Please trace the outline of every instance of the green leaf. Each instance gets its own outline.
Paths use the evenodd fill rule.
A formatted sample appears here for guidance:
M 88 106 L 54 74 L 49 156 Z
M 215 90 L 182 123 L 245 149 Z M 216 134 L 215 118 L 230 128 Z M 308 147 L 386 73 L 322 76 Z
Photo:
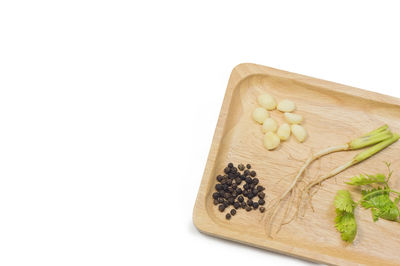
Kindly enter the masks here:
M 353 213 L 354 208 L 356 205 L 356 203 L 352 200 L 350 192 L 346 190 L 339 190 L 336 195 L 334 203 L 337 210 L 344 211 L 349 213 Z
M 350 192 L 346 190 L 339 190 L 335 197 L 335 201 L 336 213 L 337 215 L 335 219 L 335 226 L 341 234 L 341 239 L 347 242 L 352 242 L 356 235 L 357 231 L 357 227 L 354 215 L 354 210 L 356 203 L 352 199 Z
M 349 182 L 345 182 L 346 184 L 359 186 L 364 185 L 376 183 L 383 183 L 387 180 L 386 179 L 385 175 L 381 174 L 373 175 L 365 175 L 361 174 L 358 176 L 353 176 Z
M 357 226 L 355 218 L 353 213 L 350 213 L 336 209 L 337 217 L 336 215 L 335 222 L 335 226 L 337 230 L 341 233 L 341 239 L 347 242 L 352 242 L 354 239 L 356 235 L 357 231 Z
M 394 203 L 389 196 L 389 192 L 381 189 L 374 189 L 369 191 L 363 191 L 363 196 L 366 198 L 361 201 L 362 206 L 367 209 L 371 209 L 373 220 L 376 221 L 380 218 L 387 220 L 394 221 L 398 219 L 400 215 L 400 212 L 396 204 L 400 200 L 396 198 Z M 372 194 L 371 197 L 367 195 Z M 382 192 L 376 192 L 380 190 Z

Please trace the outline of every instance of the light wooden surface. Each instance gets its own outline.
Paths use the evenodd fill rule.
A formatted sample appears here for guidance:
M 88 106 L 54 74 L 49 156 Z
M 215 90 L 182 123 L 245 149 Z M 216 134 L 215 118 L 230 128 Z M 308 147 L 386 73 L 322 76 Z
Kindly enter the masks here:
M 385 172 L 384 161 L 392 162 L 394 174 L 390 182 L 394 188 L 400 189 L 400 161 L 398 157 L 400 149 L 400 143 L 396 143 L 373 157 L 347 170 L 324 183 L 313 199 L 315 212 L 308 208 L 304 218 L 300 218 L 283 227 L 279 233 L 272 238 L 266 236 L 262 214 L 258 211 L 247 212 L 241 209 L 229 222 L 225 217 L 213 204 L 211 195 L 216 183 L 215 177 L 222 172 L 228 162 L 239 163 L 251 163 L 262 185 L 266 186 L 267 203 L 282 193 L 292 180 L 293 175 L 310 153 L 332 145 L 342 144 L 385 123 L 395 132 L 400 132 L 400 100 L 395 98 L 351 87 L 254 64 L 241 64 L 233 69 L 228 85 L 195 205 L 193 215 L 194 224 L 202 233 L 313 261 L 339 265 L 396 265 L 400 264 L 400 224 L 383 220 L 373 223 L 370 210 L 357 209 L 356 216 L 358 227 L 357 236 L 353 244 L 347 244 L 341 240 L 339 234 L 334 227 L 335 212 L 333 202 L 336 191 L 340 189 L 352 189 L 342 181 L 362 172 L 369 173 Z M 304 124 L 309 134 L 308 140 L 301 144 L 296 142 L 293 136 L 274 151 L 268 151 L 263 147 L 261 127 L 251 119 L 251 113 L 257 105 L 256 96 L 266 91 L 279 99 L 289 98 L 297 104 L 297 113 L 304 114 L 305 120 Z M 306 174 L 306 178 L 313 178 L 334 168 L 351 159 L 357 153 L 352 151 L 331 154 L 314 163 Z M 279 121 L 283 121 L 282 115 L 277 111 L 271 114 Z M 354 199 L 358 199 L 358 194 L 353 189 L 352 194 Z

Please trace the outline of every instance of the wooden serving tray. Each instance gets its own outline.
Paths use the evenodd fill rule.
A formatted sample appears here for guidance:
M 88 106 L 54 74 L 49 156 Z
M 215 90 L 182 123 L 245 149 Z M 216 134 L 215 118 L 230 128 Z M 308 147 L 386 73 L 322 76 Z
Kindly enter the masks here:
M 206 234 L 305 259 L 316 262 L 341 265 L 377 264 L 390 265 L 400 264 L 400 224 L 380 219 L 374 223 L 369 210 L 357 208 L 356 215 L 358 230 L 357 236 L 352 245 L 342 241 L 334 226 L 335 210 L 333 202 L 337 189 L 350 189 L 354 199 L 358 200 L 359 193 L 343 182 L 349 178 L 360 173 L 387 173 L 383 161 L 391 162 L 394 173 L 390 182 L 393 188 L 400 189 L 400 141 L 394 144 L 367 160 L 350 168 L 324 183 L 313 199 L 314 213 L 309 207 L 304 216 L 283 227 L 280 232 L 271 238 L 266 235 L 263 215 L 258 211 L 247 212 L 241 208 L 231 220 L 225 220 L 225 212 L 220 214 L 212 199 L 217 175 L 222 173 L 228 162 L 245 164 L 250 163 L 256 172 L 261 184 L 266 187 L 266 205 L 284 191 L 292 180 L 296 172 L 311 153 L 330 146 L 342 144 L 387 122 L 393 132 L 400 132 L 400 99 L 293 73 L 253 64 L 241 64 L 233 69 L 229 81 L 193 213 L 193 221 L 198 230 Z M 258 106 L 256 100 L 257 96 L 266 91 L 279 101 L 286 98 L 294 101 L 297 106 L 297 112 L 305 117 L 304 125 L 310 135 L 302 145 L 296 141 L 293 136 L 273 151 L 267 151 L 263 146 L 263 135 L 260 127 L 251 118 L 252 111 Z M 312 164 L 305 176 L 314 178 L 350 160 L 358 151 L 336 153 L 326 156 Z M 277 110 L 270 115 L 282 123 L 282 116 Z

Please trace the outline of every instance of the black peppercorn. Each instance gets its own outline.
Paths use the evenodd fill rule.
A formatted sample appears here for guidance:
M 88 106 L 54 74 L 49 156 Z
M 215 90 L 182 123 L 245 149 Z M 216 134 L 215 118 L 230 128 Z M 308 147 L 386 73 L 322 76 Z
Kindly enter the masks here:
M 256 172 L 255 171 L 251 171 L 250 174 L 253 178 L 254 177 L 256 176 Z
M 246 205 L 247 207 L 246 202 L 242 202 L 240 205 L 241 208 L 242 206 L 242 209 L 246 209 Z
M 244 175 L 240 175 L 240 179 L 243 180 L 245 180 L 246 176 Z
M 232 186 L 232 180 L 230 179 L 228 179 L 226 184 L 230 186 L 231 184 Z
M 232 217 L 231 216 L 228 212 L 225 217 L 226 217 L 227 221 L 228 220 Z
M 258 200 L 259 205 L 264 205 L 265 204 L 265 200 L 263 199 L 259 199 L 259 202 Z
M 250 166 L 252 165 L 248 164 L 246 165 L 247 169 L 250 169 L 252 167 Z
M 231 193 L 235 190 L 231 187 L 229 187 L 228 190 L 229 193 Z
M 248 170 L 246 170 L 243 172 L 244 176 L 248 176 L 250 173 L 250 171 Z
M 245 182 L 250 185 L 252 182 L 252 181 L 251 177 L 246 177 Z
M 213 203 L 214 205 L 218 205 L 219 203 L 217 199 L 214 199 Z
M 257 185 L 259 183 L 259 179 L 258 178 L 254 178 L 252 183 L 255 185 Z
M 228 163 L 228 167 L 231 168 L 233 167 L 233 163 L 229 162 L 231 163 Z
M 260 199 L 264 199 L 265 197 L 265 193 L 264 192 L 260 192 L 259 191 L 258 196 Z
M 241 188 L 237 188 L 236 191 L 237 195 L 243 194 L 242 193 L 242 189 Z
M 228 200 L 229 205 L 230 204 L 233 204 L 234 202 L 234 197 L 230 197 Z
M 228 201 L 225 201 L 224 200 L 223 205 L 225 208 L 229 206 L 229 205 Z
M 264 213 L 265 209 L 264 207 L 260 207 L 260 209 L 259 209 L 261 213 Z
M 226 207 L 222 204 L 221 205 L 220 204 L 218 208 L 220 212 L 224 212 L 224 211 Z
M 259 207 L 259 204 L 256 202 L 253 203 L 253 208 L 256 209 Z
M 238 199 L 239 202 L 243 202 L 244 200 L 243 196 L 239 196 Z
M 243 171 L 245 167 L 243 164 L 239 164 L 238 167 L 239 170 Z
M 218 197 L 218 202 L 221 203 L 225 202 L 224 201 L 224 198 L 220 197 L 219 199 Z
M 257 186 L 258 193 L 259 192 L 260 192 L 264 190 L 264 187 L 262 186 Z
M 248 190 L 249 189 L 249 185 L 247 184 L 246 183 L 243 187 L 243 189 Z
M 214 192 L 212 195 L 213 199 L 218 199 L 220 197 L 220 193 L 218 192 Z
M 241 183 L 241 179 L 242 178 L 239 177 L 235 178 L 235 181 L 236 185 L 240 185 Z
M 245 208 L 247 212 L 251 211 L 253 209 L 249 206 L 248 206 Z
M 251 193 L 252 192 L 248 193 L 247 197 L 250 199 L 251 199 L 255 196 Z
M 258 193 L 257 189 L 253 188 L 252 191 L 253 194 L 255 195 L 259 194 Z
M 237 184 L 232 184 L 232 189 L 236 190 L 235 189 L 237 188 Z
M 224 176 L 218 175 L 217 177 L 217 181 L 220 182 L 222 181 L 223 177 Z
M 248 192 L 249 191 L 245 190 L 241 193 L 246 197 L 248 196 Z
M 237 196 L 237 192 L 235 191 L 232 192 L 232 197 L 236 198 Z
M 233 205 L 235 209 L 238 209 L 240 207 L 240 203 L 236 201 L 236 203 L 235 201 Z
M 219 184 L 217 184 L 216 183 L 215 188 L 217 191 L 223 190 L 223 185 Z
M 230 172 L 230 168 L 228 167 L 227 166 L 224 170 L 224 173 L 227 174 Z
M 233 217 L 236 213 L 236 210 L 234 209 L 233 208 L 230 212 L 230 213 Z
M 231 171 L 230 172 L 234 174 L 238 173 L 237 172 L 237 168 L 235 167 L 231 168 Z
M 247 205 L 252 206 L 253 205 L 253 201 L 250 199 L 247 200 Z

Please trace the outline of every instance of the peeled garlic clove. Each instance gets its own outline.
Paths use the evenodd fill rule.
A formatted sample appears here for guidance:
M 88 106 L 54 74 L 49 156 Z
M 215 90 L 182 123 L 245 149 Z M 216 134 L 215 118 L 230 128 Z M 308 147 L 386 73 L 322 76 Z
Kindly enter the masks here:
M 275 148 L 279 146 L 280 142 L 280 139 L 275 133 L 271 132 L 267 132 L 264 137 L 264 146 L 269 150 L 275 149 Z
M 285 99 L 280 102 L 279 103 L 277 107 L 278 110 L 282 112 L 292 112 L 294 111 L 296 107 L 294 103 L 295 102 L 293 102 L 289 100 Z
M 303 116 L 298 114 L 290 113 L 286 112 L 285 111 L 284 116 L 286 120 L 287 121 L 292 124 L 298 124 L 302 122 L 303 120 Z
M 303 127 L 299 125 L 295 124 L 291 126 L 291 130 L 296 139 L 300 142 L 302 142 L 306 139 L 307 135 L 307 133 L 304 127 Z
M 261 124 L 263 123 L 265 119 L 269 117 L 269 115 L 268 111 L 263 108 L 259 107 L 254 110 L 252 115 L 254 120 L 257 122 Z
M 264 133 L 268 132 L 272 131 L 270 132 L 275 132 L 277 130 L 278 126 L 277 122 L 272 118 L 266 118 L 263 123 L 262 129 Z
M 267 94 L 263 94 L 259 96 L 258 97 L 257 99 L 260 106 L 268 110 L 272 110 L 276 108 L 276 102 L 274 98 L 271 95 Z
M 290 124 L 285 123 L 281 125 L 280 126 L 277 132 L 278 137 L 282 140 L 287 140 L 290 136 L 291 129 L 289 125 Z

